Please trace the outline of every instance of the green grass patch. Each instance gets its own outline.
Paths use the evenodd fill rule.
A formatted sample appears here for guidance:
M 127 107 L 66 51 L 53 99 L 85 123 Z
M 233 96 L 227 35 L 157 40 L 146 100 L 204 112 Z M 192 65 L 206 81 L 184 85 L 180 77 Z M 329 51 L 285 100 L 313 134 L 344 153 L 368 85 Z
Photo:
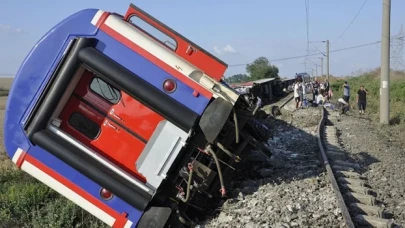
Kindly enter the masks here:
M 356 97 L 357 91 L 362 84 L 370 92 L 367 96 L 367 109 L 366 111 L 374 121 L 379 121 L 379 111 L 380 103 L 379 97 L 380 81 L 379 70 L 373 70 L 356 77 L 350 77 L 342 79 L 338 79 L 334 82 L 331 85 L 334 94 L 334 98 L 336 99 L 343 96 L 343 86 L 344 81 L 347 81 L 351 88 L 350 104 L 355 112 L 358 110 L 356 101 Z M 390 120 L 392 124 L 405 124 L 405 77 L 399 78 L 395 76 L 395 80 L 390 80 Z M 397 75 L 398 75 L 398 72 L 393 72 Z
M 99 220 L 76 205 L 42 183 L 25 173 L 19 170 L 3 170 L 0 174 L 0 219 L 2 227 L 28 227 L 32 228 L 55 227 L 78 227 L 89 228 L 108 227 Z

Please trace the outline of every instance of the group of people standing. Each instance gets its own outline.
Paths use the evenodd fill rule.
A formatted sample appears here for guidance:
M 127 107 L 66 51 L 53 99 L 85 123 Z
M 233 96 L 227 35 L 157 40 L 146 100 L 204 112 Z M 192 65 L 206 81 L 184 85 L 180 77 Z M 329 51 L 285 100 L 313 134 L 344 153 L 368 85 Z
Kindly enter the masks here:
M 312 105 L 314 106 L 318 105 L 318 100 L 321 95 L 323 101 L 325 99 L 329 100 L 332 96 L 333 95 L 328 80 L 327 82 L 326 78 L 324 82 L 319 82 L 315 77 L 315 80 L 311 82 L 307 83 L 302 81 L 302 78 L 297 78 L 297 80 L 294 85 L 294 97 L 296 104 L 296 109 L 307 107 L 308 107 L 308 102 L 306 94 L 310 91 L 312 94 Z
M 368 92 L 362 84 L 356 94 L 356 102 L 358 106 L 359 112 L 360 114 L 364 114 L 365 108 L 366 110 L 367 100 L 367 96 Z M 347 82 L 346 80 L 343 85 L 343 99 L 346 104 L 346 108 L 341 112 L 346 113 L 349 111 L 350 103 L 350 87 Z
M 318 101 L 315 103 L 319 104 L 318 99 L 319 101 L 322 97 L 322 101 L 329 100 L 333 95 L 332 91 L 330 87 L 329 83 L 327 79 L 324 80 L 324 82 L 318 82 L 317 78 L 314 78 L 316 79 L 312 82 L 313 92 L 313 100 L 314 100 Z
M 307 83 L 303 82 L 301 78 L 297 78 L 297 80 L 294 85 L 294 97 L 296 104 L 296 109 L 308 107 L 308 104 L 306 95 L 310 90 L 313 96 L 312 102 L 313 106 L 323 105 L 330 106 L 336 106 L 329 103 L 329 99 L 333 96 L 332 90 L 327 79 L 323 82 L 319 82 L 316 78 L 313 82 Z M 350 105 L 350 87 L 346 80 L 343 85 L 343 97 L 339 98 L 337 105 L 341 107 L 341 113 L 345 114 L 349 111 Z M 362 84 L 356 94 L 356 101 L 358 105 L 359 113 L 364 114 L 366 108 L 367 102 L 367 96 L 368 92 Z

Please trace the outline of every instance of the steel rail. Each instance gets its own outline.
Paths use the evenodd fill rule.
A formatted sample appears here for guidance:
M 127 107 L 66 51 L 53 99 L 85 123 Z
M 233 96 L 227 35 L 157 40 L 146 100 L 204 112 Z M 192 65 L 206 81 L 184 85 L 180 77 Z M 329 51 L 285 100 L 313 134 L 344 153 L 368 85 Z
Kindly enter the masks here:
M 341 210 L 342 215 L 346 225 L 349 228 L 355 228 L 354 224 L 351 217 L 347 206 L 345 202 L 332 170 L 327 157 L 325 151 L 322 140 L 322 132 L 324 128 L 326 119 L 325 116 L 326 113 L 324 108 L 322 106 L 322 116 L 317 128 L 317 138 L 319 147 L 320 155 L 323 161 L 323 164 L 326 170 L 334 192 L 337 198 L 338 203 Z

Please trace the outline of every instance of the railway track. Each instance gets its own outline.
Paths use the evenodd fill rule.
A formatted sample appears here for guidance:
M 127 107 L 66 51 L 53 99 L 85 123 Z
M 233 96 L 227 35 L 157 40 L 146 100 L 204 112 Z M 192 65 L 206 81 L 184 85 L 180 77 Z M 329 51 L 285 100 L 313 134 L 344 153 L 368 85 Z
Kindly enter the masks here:
M 348 228 L 357 227 L 371 227 L 386 228 L 395 226 L 392 220 L 385 218 L 385 211 L 382 203 L 377 201 L 372 190 L 360 173 L 360 166 L 354 161 L 349 158 L 346 151 L 341 147 L 336 128 L 332 123 L 338 120 L 338 116 L 335 112 L 330 113 L 322 107 L 322 112 L 321 119 L 318 126 L 317 133 L 317 137 L 320 150 L 320 156 L 325 168 L 333 189 L 337 198 L 345 223 Z

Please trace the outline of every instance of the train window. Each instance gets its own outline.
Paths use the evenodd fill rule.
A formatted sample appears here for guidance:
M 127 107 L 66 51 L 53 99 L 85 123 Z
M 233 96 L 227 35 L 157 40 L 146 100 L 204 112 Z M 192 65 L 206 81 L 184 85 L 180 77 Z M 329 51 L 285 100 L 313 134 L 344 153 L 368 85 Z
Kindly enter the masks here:
M 164 33 L 158 29 L 154 27 L 140 18 L 136 16 L 132 16 L 129 18 L 129 22 L 149 35 L 153 38 L 161 42 L 174 51 L 177 49 L 177 42 L 172 38 Z
M 97 94 L 102 97 L 109 102 L 113 104 L 117 104 L 120 100 L 121 99 L 121 95 L 120 91 L 116 89 L 112 86 L 106 82 L 99 78 L 95 77 L 96 78 L 93 78 L 90 84 L 90 89 Z
M 100 127 L 99 125 L 88 118 L 79 113 L 75 112 L 70 116 L 69 121 L 68 121 L 71 126 L 84 135 L 89 138 L 93 140 L 97 138 L 100 132 Z

